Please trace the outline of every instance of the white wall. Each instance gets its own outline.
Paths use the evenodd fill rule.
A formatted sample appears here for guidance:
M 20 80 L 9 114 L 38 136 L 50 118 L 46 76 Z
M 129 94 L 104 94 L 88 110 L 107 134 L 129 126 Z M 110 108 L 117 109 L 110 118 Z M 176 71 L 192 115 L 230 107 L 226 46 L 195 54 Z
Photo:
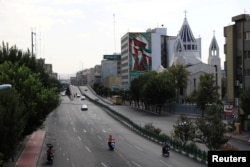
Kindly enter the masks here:
M 151 52 L 152 58 L 152 70 L 156 71 L 159 66 L 161 65 L 161 35 L 156 33 L 152 33 L 151 36 L 152 54 Z

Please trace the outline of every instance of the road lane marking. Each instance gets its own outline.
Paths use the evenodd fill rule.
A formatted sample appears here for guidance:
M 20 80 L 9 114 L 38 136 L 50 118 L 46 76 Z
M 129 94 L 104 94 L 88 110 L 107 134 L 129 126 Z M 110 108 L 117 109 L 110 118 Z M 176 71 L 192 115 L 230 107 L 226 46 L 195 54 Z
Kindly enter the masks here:
M 80 136 L 78 136 L 78 139 L 81 141 L 82 140 Z
M 76 131 L 75 127 L 74 126 L 73 128 L 72 128 L 75 133 Z
M 83 131 L 85 134 L 87 132 L 84 128 Z
M 107 132 L 105 129 L 101 130 L 105 133 Z
M 97 137 L 101 140 L 102 140 L 101 136 L 98 135 Z
M 169 167 L 173 167 L 173 166 L 166 162 L 162 160 L 160 160 L 160 162 L 168 166 Z
M 138 146 L 134 145 L 134 147 L 143 152 L 143 149 Z
M 138 167 L 142 167 L 142 166 L 134 161 L 132 161 L 133 164 Z
M 86 145 L 85 148 L 88 152 L 92 152 L 91 151 Z
M 105 165 L 102 161 L 101 164 L 103 167 L 107 167 L 107 165 Z

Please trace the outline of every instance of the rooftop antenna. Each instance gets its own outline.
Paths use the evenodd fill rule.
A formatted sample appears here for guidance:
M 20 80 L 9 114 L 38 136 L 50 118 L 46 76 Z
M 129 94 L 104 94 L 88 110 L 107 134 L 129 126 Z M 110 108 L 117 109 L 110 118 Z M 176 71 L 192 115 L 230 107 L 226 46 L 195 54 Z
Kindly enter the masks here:
M 41 43 L 41 26 L 39 24 L 39 47 L 40 57 L 42 57 Z
M 115 14 L 113 14 L 114 24 L 114 53 L 116 53 L 116 39 L 115 26 Z

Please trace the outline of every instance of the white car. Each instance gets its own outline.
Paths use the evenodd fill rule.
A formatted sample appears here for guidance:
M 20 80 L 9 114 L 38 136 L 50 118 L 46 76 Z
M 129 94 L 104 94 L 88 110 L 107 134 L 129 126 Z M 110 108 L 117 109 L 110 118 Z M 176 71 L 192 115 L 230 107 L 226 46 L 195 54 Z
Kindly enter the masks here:
M 81 96 L 81 100 L 85 100 L 87 98 L 85 96 Z
M 83 111 L 87 111 L 88 109 L 87 105 L 86 104 L 82 104 L 84 105 L 81 105 L 81 110 Z

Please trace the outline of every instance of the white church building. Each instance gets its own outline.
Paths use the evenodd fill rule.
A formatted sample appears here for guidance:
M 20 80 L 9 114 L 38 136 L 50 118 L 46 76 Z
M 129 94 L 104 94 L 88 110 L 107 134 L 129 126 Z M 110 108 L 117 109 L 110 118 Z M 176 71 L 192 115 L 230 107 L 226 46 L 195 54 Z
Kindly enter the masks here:
M 201 75 L 207 73 L 214 74 L 217 86 L 221 87 L 221 69 L 219 53 L 219 46 L 214 35 L 213 37 L 208 51 L 209 55 L 207 64 L 201 61 L 201 38 L 195 38 L 189 25 L 186 16 L 178 35 L 170 40 L 168 42 L 169 68 L 173 65 L 180 64 L 184 64 L 189 72 L 188 83 L 187 87 L 180 95 L 180 101 L 183 101 L 185 96 L 190 95 L 194 90 L 198 88 L 199 83 L 199 79 Z M 160 68 L 156 71 L 161 71 L 164 69 Z M 221 90 L 218 90 L 220 95 Z

